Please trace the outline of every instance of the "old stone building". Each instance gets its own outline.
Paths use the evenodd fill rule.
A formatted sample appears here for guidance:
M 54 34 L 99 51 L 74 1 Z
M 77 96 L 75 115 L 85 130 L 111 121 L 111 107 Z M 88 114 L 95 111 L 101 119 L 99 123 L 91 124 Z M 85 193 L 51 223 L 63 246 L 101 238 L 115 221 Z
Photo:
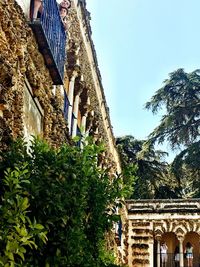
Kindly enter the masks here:
M 0 5 L 0 109 L 0 127 L 1 147 L 5 146 L 10 137 L 25 136 L 28 140 L 31 135 L 41 135 L 51 144 L 57 146 L 65 142 L 70 142 L 71 138 L 77 135 L 93 135 L 96 141 L 104 141 L 107 149 L 104 158 L 104 162 L 109 160 L 114 169 L 119 171 L 120 167 L 107 106 L 93 42 L 91 38 L 90 15 L 86 8 L 86 1 L 63 1 L 58 3 L 54 0 L 1 0 Z

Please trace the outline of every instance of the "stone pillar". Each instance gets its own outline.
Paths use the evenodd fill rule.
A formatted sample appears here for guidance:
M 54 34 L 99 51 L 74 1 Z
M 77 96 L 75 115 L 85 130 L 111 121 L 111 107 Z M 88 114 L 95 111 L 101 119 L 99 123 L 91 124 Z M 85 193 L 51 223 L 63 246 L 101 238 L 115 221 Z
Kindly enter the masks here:
M 153 236 L 149 243 L 149 248 L 150 258 L 149 256 L 150 263 L 150 267 L 154 267 L 154 241 Z
M 80 95 L 81 91 L 80 90 L 76 96 L 75 95 L 74 108 L 74 117 L 75 115 L 74 122 L 72 132 L 72 137 L 75 137 L 76 136 L 77 128 L 77 121 L 79 106 L 80 99 Z
M 90 131 L 93 123 L 94 117 L 94 112 L 92 109 L 88 114 L 86 124 L 87 128 L 86 129 L 86 136 L 89 136 Z
M 180 260 L 180 267 L 184 267 L 184 260 L 183 245 L 183 239 L 179 239 L 179 246 Z
M 76 71 L 74 71 L 70 80 L 69 85 L 69 91 L 68 98 L 69 102 L 68 115 L 68 126 L 69 130 L 70 134 L 73 134 L 70 131 L 71 131 L 72 115 L 73 110 L 73 106 L 74 90 L 75 80 L 78 74 Z
M 87 114 L 86 112 L 82 117 L 81 122 L 82 133 L 85 134 L 86 128 Z
M 81 122 L 82 133 L 85 134 L 86 132 L 86 125 L 88 113 L 88 108 L 90 105 L 90 99 L 88 96 L 87 101 L 87 106 L 84 111 L 85 111 L 82 117 Z
M 161 261 L 160 252 L 160 240 L 157 240 L 157 267 L 158 267 L 162 266 L 160 265 Z

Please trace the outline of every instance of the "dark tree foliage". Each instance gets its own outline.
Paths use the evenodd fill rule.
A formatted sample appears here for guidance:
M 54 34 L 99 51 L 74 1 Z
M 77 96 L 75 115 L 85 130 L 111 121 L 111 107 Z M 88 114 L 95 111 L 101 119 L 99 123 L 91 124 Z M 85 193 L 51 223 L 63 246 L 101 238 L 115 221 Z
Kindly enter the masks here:
M 131 163 L 137 165 L 137 170 L 136 172 L 137 178 L 134 185 L 134 191 L 131 197 L 135 199 L 169 198 L 173 198 L 177 197 L 173 189 L 172 185 L 170 185 L 168 177 L 168 165 L 163 159 L 166 154 L 167 153 L 159 150 L 155 150 L 154 145 L 143 140 L 136 140 L 133 136 L 129 136 L 119 137 L 116 141 L 120 155 L 122 163 L 122 167 L 126 166 Z
M 180 152 L 175 158 L 172 164 L 171 165 L 171 170 L 172 172 L 175 176 L 178 182 L 180 190 L 180 193 L 182 197 L 192 197 L 199 198 L 200 196 L 200 183 L 199 179 L 200 175 L 200 141 L 197 141 L 185 149 Z
M 157 141 L 161 143 L 165 140 L 169 141 L 172 148 L 178 147 L 181 145 L 185 145 L 187 146 L 198 140 L 199 136 L 200 116 L 200 70 L 196 70 L 190 73 L 186 73 L 183 69 L 179 69 L 169 74 L 169 79 L 164 81 L 163 87 L 159 89 L 151 99 L 151 101 L 146 103 L 146 108 L 151 110 L 154 114 L 163 109 L 166 115 L 163 115 L 159 125 L 154 130 L 149 137 L 153 142 Z
M 161 143 L 164 141 L 168 141 L 172 148 L 172 149 L 177 148 L 182 151 L 176 156 L 171 166 L 171 174 L 176 178 L 178 185 L 178 195 L 181 197 L 200 197 L 200 186 L 199 182 L 200 172 L 200 163 L 199 159 L 200 153 L 199 137 L 200 131 L 200 70 L 196 70 L 190 73 L 186 73 L 182 68 L 170 73 L 168 79 L 164 81 L 163 87 L 157 91 L 150 101 L 146 103 L 146 108 L 152 110 L 153 114 L 163 109 L 165 113 L 162 118 L 159 125 L 149 136 L 149 142 L 156 142 Z

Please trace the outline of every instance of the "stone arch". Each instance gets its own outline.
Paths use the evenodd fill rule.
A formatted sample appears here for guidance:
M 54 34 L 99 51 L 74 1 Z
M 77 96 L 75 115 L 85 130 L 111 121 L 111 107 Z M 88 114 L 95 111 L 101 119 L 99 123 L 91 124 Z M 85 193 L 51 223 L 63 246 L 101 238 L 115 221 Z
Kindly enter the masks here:
M 200 236 L 200 224 L 199 223 L 195 223 L 194 226 L 193 231 L 198 233 Z
M 167 232 L 163 233 L 163 234 L 161 238 L 161 244 L 162 242 L 166 242 L 166 243 L 168 247 L 168 252 L 170 256 L 172 256 L 175 250 L 176 246 L 180 245 L 179 244 L 178 238 L 177 237 L 175 233 L 173 232 Z
M 183 238 L 186 233 L 186 231 L 185 227 L 182 226 L 184 225 L 176 225 L 175 229 L 174 227 L 174 233 L 178 236 L 180 237 L 181 235 Z
M 200 236 L 200 224 L 198 221 L 184 220 L 174 220 L 176 221 L 169 220 L 165 220 L 160 223 L 156 225 L 155 224 L 154 232 L 155 234 L 160 231 L 161 233 L 172 232 L 176 234 L 177 236 L 181 236 L 183 237 L 189 232 L 195 232 L 199 234 Z
M 200 226 L 198 222 L 194 221 L 185 220 L 183 221 L 177 222 L 175 228 L 174 226 L 173 232 L 174 232 L 178 235 L 180 235 L 181 232 L 182 236 L 184 236 L 189 232 L 195 232 L 199 234 L 200 234 Z
M 168 248 L 167 253 L 167 266 L 173 266 L 174 260 L 174 253 L 175 249 L 178 245 L 179 248 L 179 241 L 175 233 L 171 232 L 165 231 L 167 229 L 159 230 L 161 229 L 156 229 L 155 234 L 154 249 L 154 266 L 161 266 L 161 260 L 160 247 L 164 241 L 166 243 Z M 169 224 L 168 226 L 170 226 Z

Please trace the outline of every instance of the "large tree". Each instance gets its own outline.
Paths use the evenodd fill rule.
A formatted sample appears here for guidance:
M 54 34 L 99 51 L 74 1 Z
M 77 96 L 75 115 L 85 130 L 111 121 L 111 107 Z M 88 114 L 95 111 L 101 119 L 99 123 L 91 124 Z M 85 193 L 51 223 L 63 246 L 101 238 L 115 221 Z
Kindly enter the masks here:
M 172 148 L 173 149 L 177 147 L 182 150 L 175 158 L 171 166 L 171 171 L 178 183 L 179 193 L 181 197 L 200 197 L 200 182 L 199 184 L 200 170 L 199 160 L 200 152 L 200 143 L 199 139 L 200 127 L 200 70 L 196 70 L 190 73 L 186 73 L 182 68 L 170 73 L 168 79 L 164 81 L 163 87 L 158 90 L 148 103 L 146 103 L 146 108 L 152 110 L 153 113 L 156 113 L 163 109 L 165 113 L 162 117 L 160 123 L 149 136 L 149 140 L 151 143 L 168 141 Z
M 155 149 L 153 144 L 149 143 L 144 140 L 136 140 L 133 136 L 127 135 L 129 136 L 119 137 L 116 142 L 120 153 L 122 163 L 122 167 L 125 167 L 129 164 L 137 164 L 137 178 L 134 187 L 134 191 L 131 197 L 136 199 L 158 198 L 173 198 L 177 197 L 173 187 L 176 187 L 170 182 L 173 182 L 169 179 L 168 168 L 168 164 L 164 160 L 165 152 Z
M 163 109 L 165 113 L 162 117 L 160 123 L 149 136 L 150 140 L 154 142 L 157 141 L 161 143 L 165 140 L 169 141 L 172 148 L 179 147 L 182 145 L 187 146 L 198 140 L 199 136 L 200 124 L 200 70 L 196 70 L 190 73 L 186 73 L 183 69 L 179 69 L 169 74 L 169 79 L 164 81 L 163 87 L 159 89 L 151 99 L 150 102 L 146 102 L 146 108 L 152 110 L 153 113 L 156 113 L 162 109 Z

